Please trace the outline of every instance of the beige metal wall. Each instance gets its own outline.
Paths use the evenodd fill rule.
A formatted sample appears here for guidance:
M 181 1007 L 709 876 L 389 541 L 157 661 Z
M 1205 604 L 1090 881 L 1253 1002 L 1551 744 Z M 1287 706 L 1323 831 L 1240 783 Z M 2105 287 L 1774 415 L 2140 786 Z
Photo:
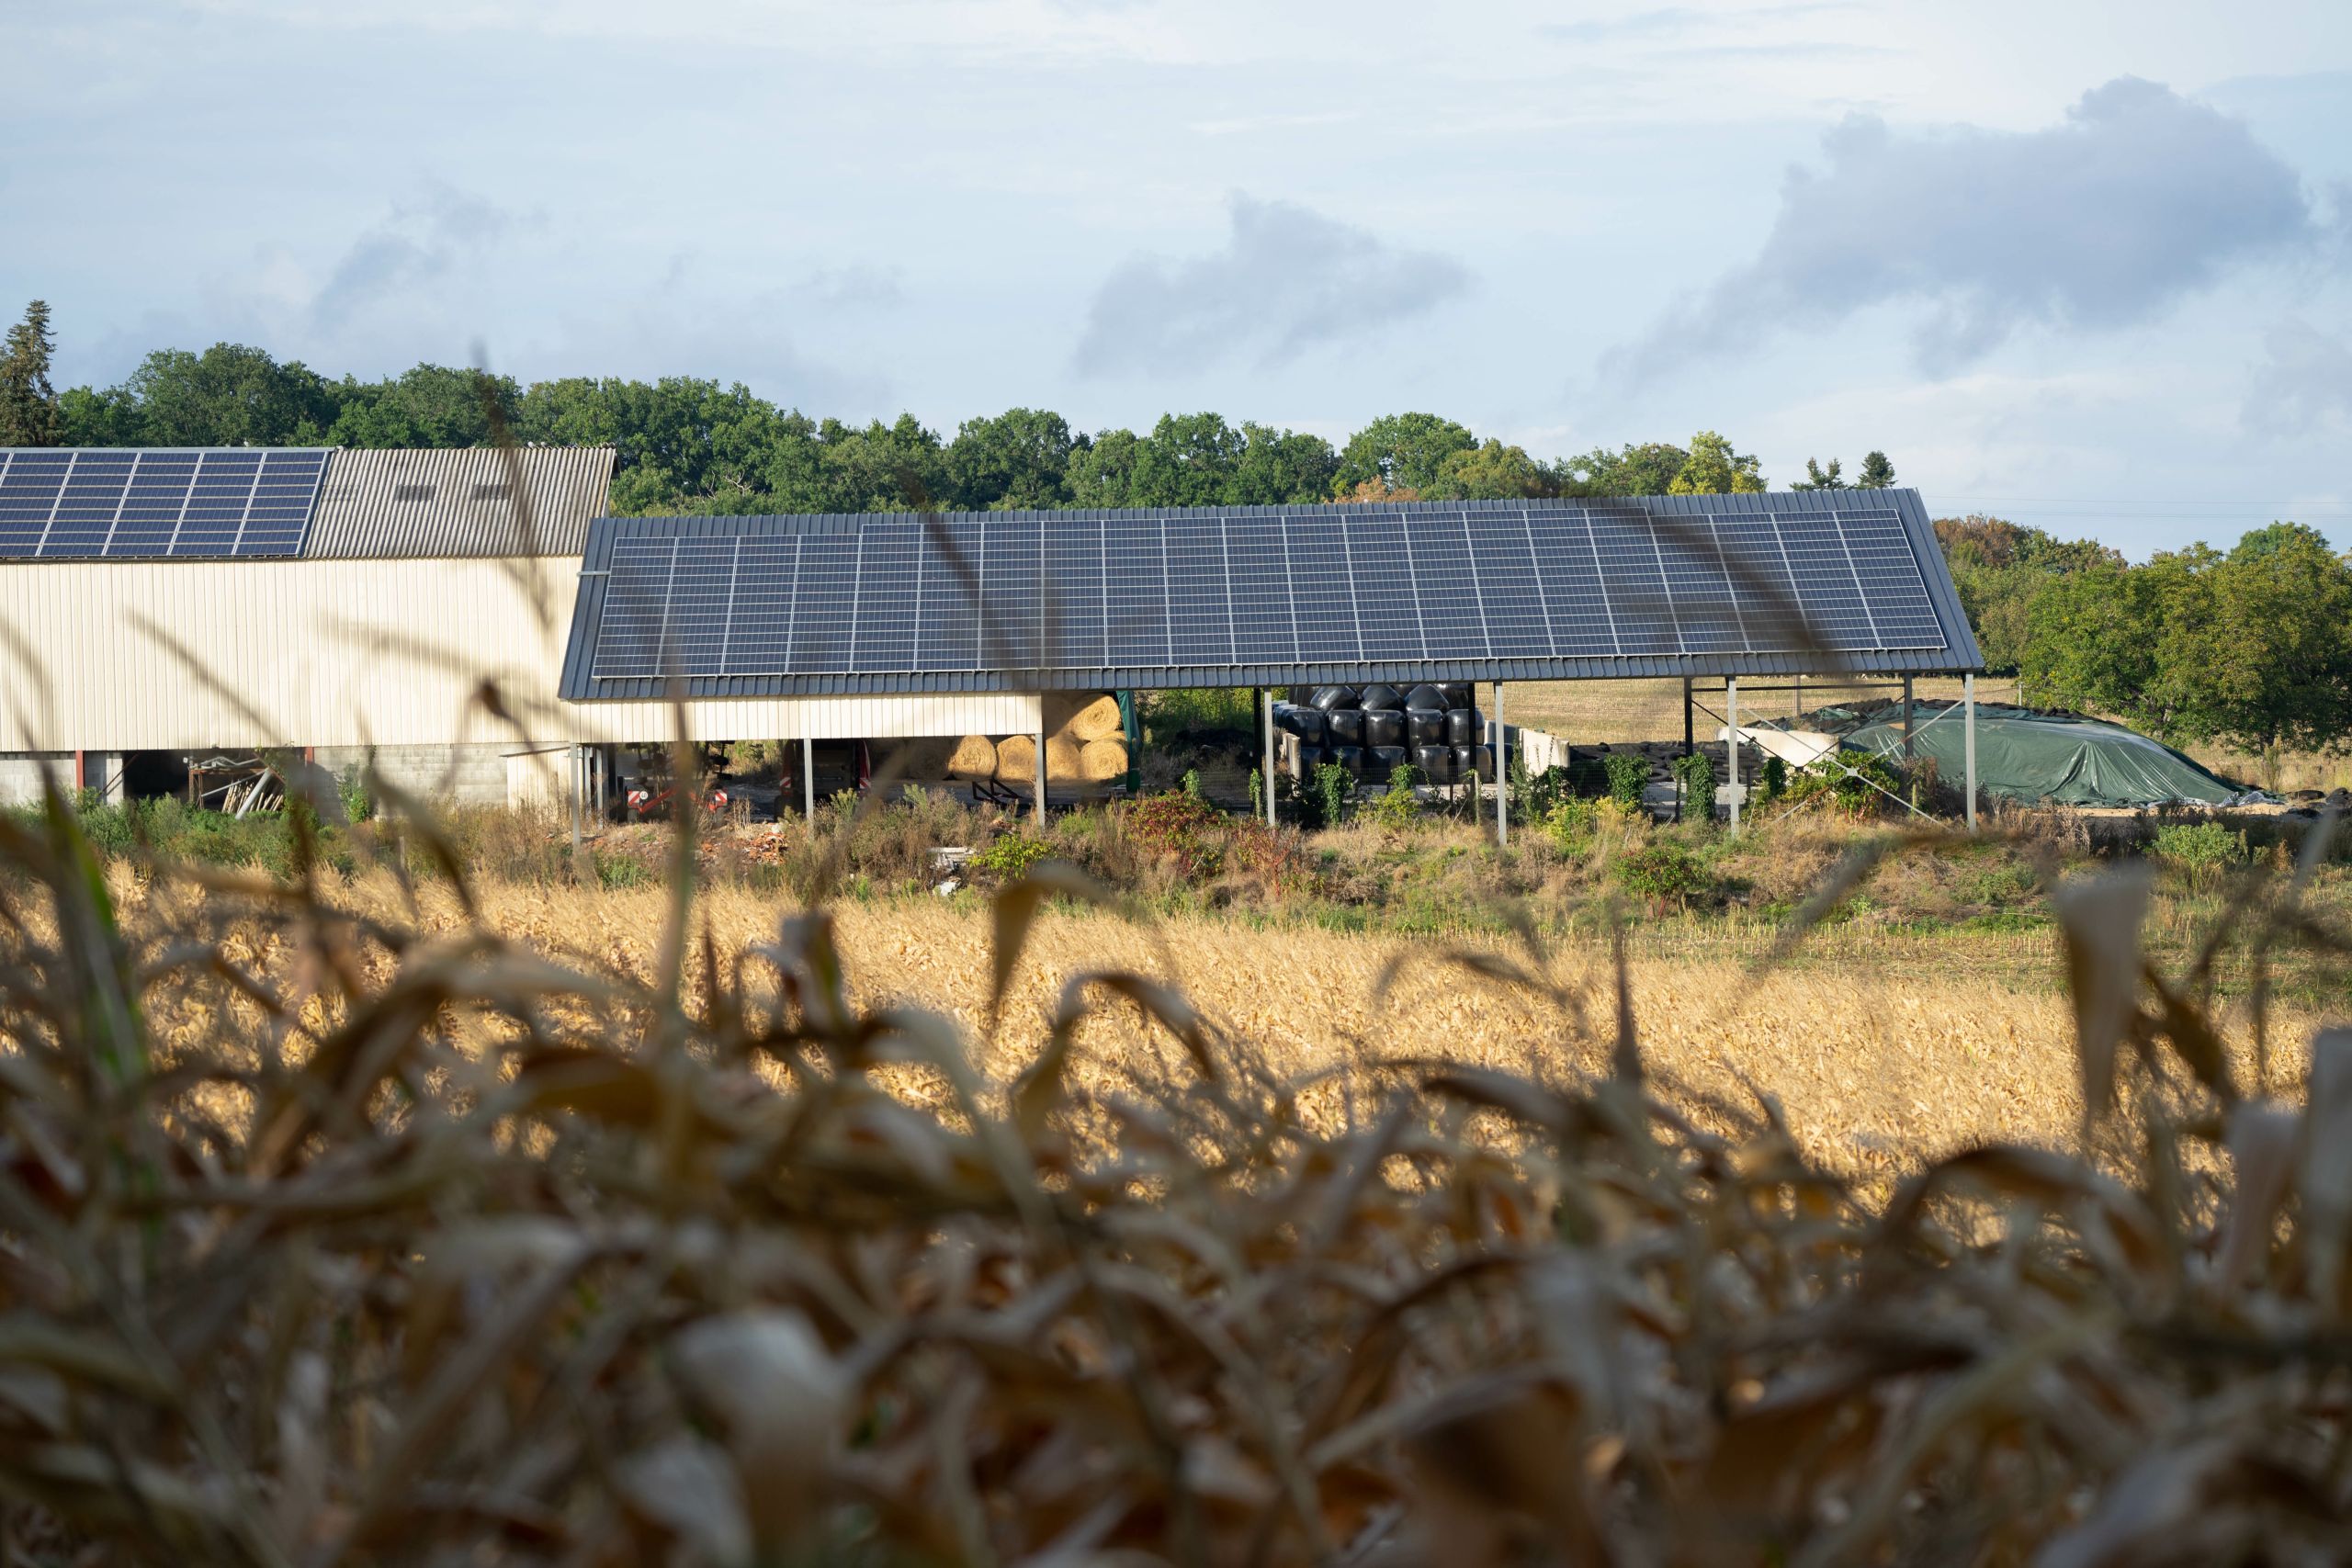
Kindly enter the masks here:
M 136 750 L 275 744 L 324 746 L 487 743 L 516 735 L 472 699 L 484 677 L 493 677 L 526 731 L 560 726 L 552 696 L 577 583 L 575 559 L 299 560 L 46 563 L 0 567 L 0 750 L 99 748 Z
M 206 747 L 457 745 L 518 741 L 662 741 L 674 732 L 670 709 L 659 702 L 567 705 L 554 699 L 578 581 L 576 558 L 47 563 L 0 566 L 0 752 L 194 749 Z M 687 705 L 690 734 L 709 740 L 1027 733 L 1036 728 L 1040 701 L 1034 694 L 698 701 Z M 486 678 L 493 680 L 514 722 L 493 718 L 478 697 Z

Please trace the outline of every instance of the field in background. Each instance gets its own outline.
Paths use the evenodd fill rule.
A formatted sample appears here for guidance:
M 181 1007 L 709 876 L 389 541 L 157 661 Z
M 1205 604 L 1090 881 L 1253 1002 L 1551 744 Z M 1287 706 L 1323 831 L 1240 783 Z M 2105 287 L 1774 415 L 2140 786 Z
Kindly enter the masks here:
M 1679 679 L 1510 683 L 1504 692 L 1504 716 L 1509 722 L 1546 730 L 1575 745 L 1615 744 L 1677 739 L 1683 734 L 1682 686 Z M 2284 790 L 2352 787 L 2352 757 L 2290 752 L 2281 756 L 2274 783 L 2262 758 L 2223 747 L 2193 745 L 2180 749 L 2209 769 L 2227 778 Z M 1800 690 L 1759 690 L 1797 685 L 1791 678 L 1776 677 L 1742 684 L 1742 718 L 1785 718 L 1834 703 L 1900 696 L 1899 682 L 1848 682 L 1806 677 Z M 1915 682 L 1915 698 L 1929 718 L 1938 705 L 1960 701 L 1962 682 L 1956 678 L 1921 678 Z M 2032 697 L 2014 678 L 1984 677 L 1976 684 L 1979 703 L 2018 703 Z M 1693 716 L 1696 736 L 1710 739 L 1722 722 L 1702 710 Z M 1717 715 L 1724 710 L 1719 682 L 1711 694 L 1702 691 L 1697 699 Z M 1492 688 L 1480 693 L 1481 705 L 1492 712 Z
M 1653 931 L 1635 945 L 1631 975 L 1649 1066 L 1704 1120 L 1707 1100 L 1752 1109 L 1758 1091 L 1779 1100 L 1809 1153 L 1872 1187 L 1949 1152 L 1992 1139 L 2065 1147 L 2081 1116 L 2068 1005 L 2056 985 L 2049 934 L 1951 940 L 1855 935 L 1831 929 L 1811 957 L 1743 988 L 1739 976 L 1762 942 L 1676 941 Z M 1184 917 L 1143 927 L 1103 915 L 1046 915 L 1012 989 L 1004 1029 L 978 1064 L 992 1081 L 1007 1084 L 1034 1059 L 1062 984 L 1080 969 L 1124 965 L 1179 981 L 1205 1012 L 1249 1043 L 1279 1078 L 1304 1085 L 1306 1114 L 1336 1127 L 1353 1082 L 1333 1072 L 1402 1057 L 1478 1064 L 1551 1081 L 1605 1068 L 1611 1012 L 1607 951 L 1593 942 L 1563 946 L 1553 971 L 1581 999 L 1589 1027 L 1538 995 L 1473 979 L 1438 956 L 1456 943 L 1294 929 L 1261 931 L 1235 920 Z M 969 907 L 910 900 L 836 905 L 854 992 L 865 1005 L 908 1001 L 951 1015 L 981 1040 L 990 949 L 987 915 Z M 652 976 L 663 901 L 659 890 L 595 893 L 488 884 L 478 890 L 486 922 L 546 952 Z M 721 887 L 701 896 L 724 961 L 776 935 L 778 900 Z M 1082 1079 L 1110 1080 L 1096 1063 L 1172 1050 L 1165 1037 L 1095 1021 L 1074 1072 Z M 388 878 L 355 881 L 343 897 L 390 919 L 400 918 Z M 446 888 L 425 890 L 428 923 L 456 931 L 464 919 Z M 1375 983 L 1399 953 L 1412 953 L 1385 1002 L 1374 1010 Z M 1466 937 L 1459 947 L 1523 958 L 1510 941 Z

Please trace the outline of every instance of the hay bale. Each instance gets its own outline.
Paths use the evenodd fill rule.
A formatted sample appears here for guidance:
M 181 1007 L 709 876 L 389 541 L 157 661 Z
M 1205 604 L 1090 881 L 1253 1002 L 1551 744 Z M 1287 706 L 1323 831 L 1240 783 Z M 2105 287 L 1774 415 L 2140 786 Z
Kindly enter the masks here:
M 956 741 L 945 761 L 944 776 L 955 779 L 984 779 L 995 776 L 999 767 L 998 749 L 995 743 L 985 736 L 966 736 Z
M 1065 734 L 1080 744 L 1124 736 L 1117 700 L 1111 695 L 1097 694 L 1069 694 L 1051 696 L 1047 701 L 1046 716 L 1048 734 Z
M 1124 740 L 1115 739 L 1102 739 L 1088 741 L 1080 752 L 1077 773 L 1080 781 L 1090 783 L 1113 783 L 1124 780 L 1128 767 L 1128 751 Z
M 1018 735 L 1007 738 L 996 747 L 996 779 L 1009 784 L 1035 784 L 1037 756 L 1035 737 Z M 1048 782 L 1077 782 L 1083 777 L 1081 759 L 1083 748 L 1067 735 L 1057 734 L 1047 737 L 1046 757 Z
M 920 738 L 875 747 L 874 776 L 914 782 L 937 782 L 952 777 L 951 763 L 957 741 L 943 738 Z

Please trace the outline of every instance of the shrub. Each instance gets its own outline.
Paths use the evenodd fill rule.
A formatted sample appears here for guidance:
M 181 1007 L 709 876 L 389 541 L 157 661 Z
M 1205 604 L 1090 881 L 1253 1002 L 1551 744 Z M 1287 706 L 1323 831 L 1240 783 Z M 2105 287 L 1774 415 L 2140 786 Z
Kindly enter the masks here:
M 1663 912 L 1668 904 L 1686 908 L 1690 898 L 1708 887 L 1708 876 L 1697 857 L 1683 845 L 1660 841 L 1631 852 L 1617 863 L 1613 875 L 1630 892 L 1647 899 L 1654 912 Z
M 1222 863 L 1222 843 L 1217 830 L 1223 826 L 1223 815 L 1190 793 L 1179 792 L 1143 797 L 1120 808 L 1120 822 L 1125 837 L 1148 856 L 1172 863 L 1181 874 L 1196 881 L 1213 875 Z
M 1780 756 L 1768 754 L 1763 763 L 1754 804 L 1763 806 L 1785 795 L 1788 787 L 1789 773 L 1786 762 Z
M 1201 773 L 1197 769 L 1189 769 L 1183 773 L 1181 784 L 1182 793 L 1192 800 L 1205 804 L 1204 785 Z M 1258 804 L 1262 810 L 1262 799 Z
M 337 778 L 337 795 L 347 822 L 356 824 L 370 819 L 376 814 L 376 801 L 361 769 L 355 764 L 346 767 Z
M 1393 768 L 1386 791 L 1373 800 L 1369 809 L 1373 819 L 1386 832 L 1401 831 L 1415 825 L 1421 817 L 1420 804 L 1415 792 L 1420 777 L 1419 770 L 1409 762 Z
M 1826 757 L 1800 771 L 1790 781 L 1784 796 L 1792 804 L 1822 797 L 1830 798 L 1842 809 L 1858 816 L 1874 814 L 1890 803 L 1890 795 L 1899 798 L 1900 783 L 1883 761 L 1872 753 L 1847 748 L 1836 753 L 1836 763 Z
M 1670 771 L 1681 794 L 1684 816 L 1712 821 L 1716 784 L 1711 760 L 1702 752 L 1695 750 L 1674 759 Z
M 2241 830 L 2233 833 L 2221 822 L 2210 819 L 2194 823 L 2170 823 L 2157 828 L 2153 847 L 2154 855 L 2182 868 L 2193 881 L 2199 882 L 2219 874 L 2225 867 L 2243 861 L 2249 855 L 2245 834 Z
M 1544 831 L 1566 854 L 1578 857 L 1591 849 L 1603 803 L 1570 796 L 1555 801 L 1541 820 Z
M 1316 768 L 1314 799 L 1319 813 L 1318 827 L 1337 827 L 1343 819 L 1354 795 L 1355 782 L 1345 768 L 1334 763 L 1324 763 Z
M 1055 855 L 1054 846 L 1043 837 L 1016 833 L 1001 834 L 980 848 L 969 858 L 968 865 L 1004 881 L 1017 879 L 1038 863 Z
M 1156 690 L 1140 694 L 1141 719 L 1153 738 L 1160 740 L 1175 732 L 1190 730 L 1252 730 L 1257 718 L 1254 698 L 1246 689 L 1237 688 Z
M 1609 797 L 1632 809 L 1640 810 L 1644 804 L 1644 794 L 1650 777 L 1650 766 L 1647 758 L 1635 752 L 1611 752 L 1604 759 Z
M 1262 818 L 1265 808 L 1265 784 L 1263 773 L 1260 768 L 1253 767 L 1248 775 L 1247 785 L 1250 814 L 1253 818 Z M 1196 770 L 1185 774 L 1185 790 L 1198 799 L 1197 781 L 1200 777 Z

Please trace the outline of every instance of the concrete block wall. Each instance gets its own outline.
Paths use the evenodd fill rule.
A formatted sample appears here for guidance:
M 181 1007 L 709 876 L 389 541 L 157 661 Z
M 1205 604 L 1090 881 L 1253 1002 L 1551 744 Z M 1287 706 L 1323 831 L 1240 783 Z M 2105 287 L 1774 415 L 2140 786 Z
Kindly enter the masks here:
M 503 805 L 508 801 L 507 752 L 518 749 L 512 743 L 471 745 L 417 745 L 376 747 L 320 747 L 312 754 L 316 763 L 339 778 L 347 768 L 368 769 L 372 759 L 373 770 L 398 788 L 426 800 L 449 799 L 460 804 Z
M 42 773 L 46 771 L 59 788 L 69 791 L 75 787 L 75 756 L 70 752 L 0 753 L 0 806 L 36 805 L 42 797 Z M 107 801 L 120 800 L 123 757 L 119 752 L 85 752 L 83 766 L 93 786 L 101 789 Z

